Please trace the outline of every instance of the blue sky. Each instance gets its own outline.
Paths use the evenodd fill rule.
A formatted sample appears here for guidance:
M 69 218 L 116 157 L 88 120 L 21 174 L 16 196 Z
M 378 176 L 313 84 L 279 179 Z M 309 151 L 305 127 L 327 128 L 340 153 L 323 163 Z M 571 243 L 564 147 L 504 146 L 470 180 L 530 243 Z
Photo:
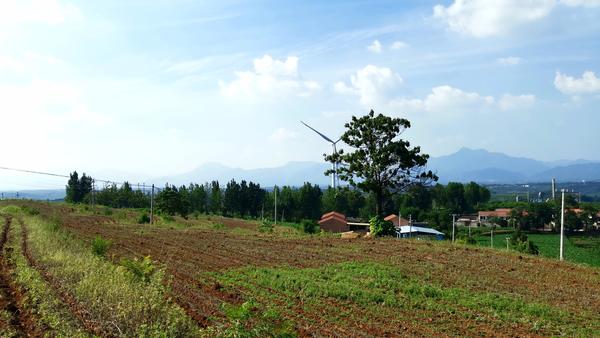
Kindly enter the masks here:
M 277 166 L 290 161 L 320 161 L 329 147 L 298 122 L 303 119 L 332 137 L 343 133 L 343 124 L 353 115 L 364 114 L 370 110 L 408 118 L 414 126 L 404 135 L 432 156 L 446 155 L 462 147 L 481 148 L 545 160 L 586 158 L 599 161 L 598 141 L 600 90 L 600 0 L 329 1 L 132 1 L 2 0 L 0 14 L 0 111 L 3 139 L 1 166 L 64 172 L 74 169 L 105 173 L 128 172 L 150 177 L 184 172 L 209 161 L 245 168 Z

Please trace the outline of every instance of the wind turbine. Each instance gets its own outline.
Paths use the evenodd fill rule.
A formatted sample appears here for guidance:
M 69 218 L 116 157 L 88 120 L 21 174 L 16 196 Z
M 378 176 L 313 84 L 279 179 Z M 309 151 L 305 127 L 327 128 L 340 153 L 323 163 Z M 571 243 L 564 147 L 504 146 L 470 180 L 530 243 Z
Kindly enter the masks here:
M 302 124 L 316 133 L 331 144 L 333 149 L 333 154 L 337 153 L 336 145 L 341 139 L 341 138 L 336 141 L 334 141 L 323 134 L 302 121 L 300 121 Z M 338 179 L 337 172 L 338 166 L 337 168 L 337 163 L 332 163 L 332 170 L 333 172 L 331 176 L 331 184 L 334 189 L 336 189 L 339 184 Z

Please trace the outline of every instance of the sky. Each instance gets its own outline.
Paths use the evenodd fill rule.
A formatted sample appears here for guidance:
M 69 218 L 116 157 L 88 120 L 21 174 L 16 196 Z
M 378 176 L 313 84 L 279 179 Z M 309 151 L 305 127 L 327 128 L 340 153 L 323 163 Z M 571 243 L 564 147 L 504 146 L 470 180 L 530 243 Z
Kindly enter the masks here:
M 600 160 L 598 144 L 600 89 L 600 0 L 505 0 L 403 1 L 367 0 L 323 1 L 233 1 L 143 0 L 136 1 L 0 0 L 0 138 L 0 166 L 64 173 L 76 170 L 118 176 L 123 173 L 152 177 L 183 173 L 210 161 L 243 168 L 273 167 L 292 161 L 319 161 L 331 147 L 299 122 L 303 120 L 332 138 L 339 138 L 351 116 L 375 112 L 410 119 L 412 127 L 402 135 L 431 156 L 447 155 L 463 147 L 479 148 L 543 160 L 578 159 Z

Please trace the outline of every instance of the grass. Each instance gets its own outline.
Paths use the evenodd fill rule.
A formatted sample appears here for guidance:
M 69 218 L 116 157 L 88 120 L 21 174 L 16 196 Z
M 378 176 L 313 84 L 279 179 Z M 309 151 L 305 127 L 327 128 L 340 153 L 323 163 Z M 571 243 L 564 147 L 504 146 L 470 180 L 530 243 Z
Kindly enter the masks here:
M 14 266 L 13 274 L 14 279 L 18 286 L 24 290 L 27 296 L 23 298 L 24 304 L 22 304 L 38 317 L 38 325 L 46 327 L 57 337 L 85 337 L 89 336 L 80 326 L 77 321 L 47 284 L 37 270 L 29 266 L 22 252 L 20 243 L 21 235 L 21 227 L 19 223 L 14 221 L 11 227 L 12 228 L 7 245 L 13 249 L 7 258 L 11 261 Z
M 564 311 L 544 304 L 524 302 L 517 297 L 488 293 L 476 293 L 463 288 L 450 288 L 407 277 L 396 268 L 376 262 L 348 262 L 315 268 L 298 269 L 285 267 L 279 268 L 242 268 L 209 276 L 231 289 L 248 289 L 247 294 L 253 297 L 263 297 L 263 307 L 268 308 L 274 307 L 283 312 L 290 311 L 297 303 L 318 306 L 332 301 L 355 304 L 366 310 L 367 314 L 404 312 L 413 314 L 424 311 L 430 314 L 447 314 L 451 316 L 458 315 L 498 325 L 513 323 L 522 324 L 529 328 L 531 333 L 543 333 L 577 335 L 587 335 L 593 333 L 577 325 L 577 321 Z M 335 322 L 335 316 L 328 319 Z M 363 318 L 367 323 L 370 318 Z M 599 327 L 596 321 L 595 328 Z
M 595 237 L 580 235 L 565 236 L 564 249 L 564 256 L 566 260 L 578 263 L 583 263 L 592 266 L 600 267 L 600 237 Z M 559 255 L 560 235 L 555 233 L 534 233 L 527 235 L 530 240 L 539 247 L 540 255 L 544 257 L 559 259 Z M 506 238 L 510 237 L 510 233 L 503 233 L 494 236 L 494 248 L 506 250 Z M 479 235 L 475 237 L 479 246 L 491 247 L 491 240 L 489 235 Z
M 163 283 L 164 274 L 161 270 L 155 271 L 147 282 L 141 282 L 124 267 L 113 264 L 96 256 L 90 249 L 89 244 L 77 240 L 62 230 L 52 231 L 44 220 L 37 217 L 26 216 L 24 218 L 29 230 L 29 243 L 32 253 L 36 258 L 87 309 L 101 326 L 103 331 L 110 335 L 141 336 L 198 336 L 199 332 L 195 323 L 185 314 L 183 310 L 165 297 L 167 290 Z

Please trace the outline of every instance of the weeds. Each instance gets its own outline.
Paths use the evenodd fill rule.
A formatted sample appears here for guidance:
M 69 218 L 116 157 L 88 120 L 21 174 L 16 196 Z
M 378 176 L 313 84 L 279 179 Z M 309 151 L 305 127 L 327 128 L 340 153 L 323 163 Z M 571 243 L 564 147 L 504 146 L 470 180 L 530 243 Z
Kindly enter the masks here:
M 109 240 L 104 239 L 99 236 L 96 236 L 94 240 L 92 241 L 91 245 L 92 253 L 97 256 L 100 257 L 104 258 L 105 257 L 107 252 L 112 244 L 113 243 Z
M 154 274 L 156 269 L 150 257 L 151 256 L 146 256 L 142 259 L 134 258 L 133 260 L 129 259 L 125 259 L 121 260 L 121 265 L 127 269 L 136 280 L 145 282 L 149 282 Z
M 267 233 L 272 233 L 274 229 L 274 226 L 272 222 L 264 220 L 258 228 L 258 229 L 260 232 Z

